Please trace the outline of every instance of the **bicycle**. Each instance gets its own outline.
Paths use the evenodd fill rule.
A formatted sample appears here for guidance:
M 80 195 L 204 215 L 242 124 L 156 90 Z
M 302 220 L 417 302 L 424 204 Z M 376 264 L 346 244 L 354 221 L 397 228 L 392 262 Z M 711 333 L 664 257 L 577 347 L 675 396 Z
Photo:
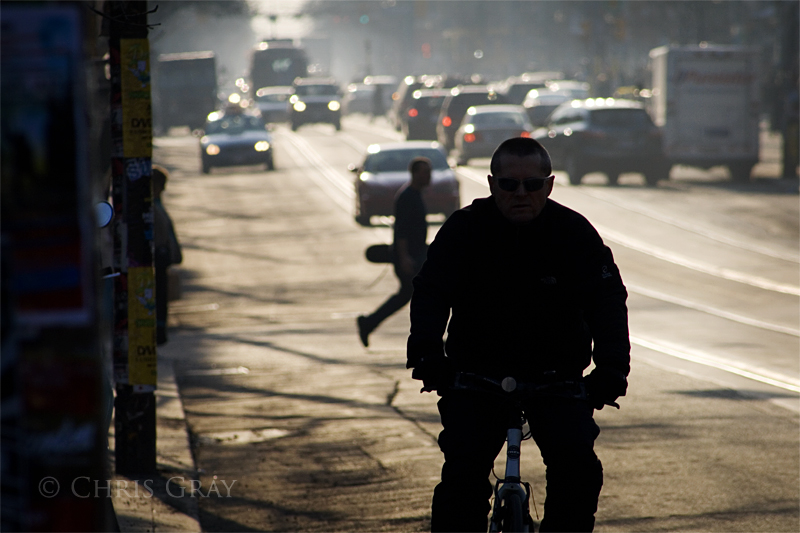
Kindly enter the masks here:
M 498 478 L 494 488 L 494 500 L 489 525 L 489 533 L 504 532 L 527 533 L 535 531 L 535 524 L 530 514 L 531 487 L 529 483 L 522 481 L 520 472 L 521 442 L 530 438 L 530 433 L 523 435 L 523 427 L 527 421 L 522 402 L 533 397 L 557 397 L 581 401 L 588 401 L 584 382 L 571 380 L 555 381 L 555 373 L 546 376 L 546 383 L 519 383 L 512 377 L 507 377 L 501 381 L 475 374 L 465 373 L 457 373 L 451 389 L 482 392 L 503 398 L 512 404 L 508 421 L 505 474 L 503 478 Z M 609 405 L 619 408 L 616 403 L 610 401 Z

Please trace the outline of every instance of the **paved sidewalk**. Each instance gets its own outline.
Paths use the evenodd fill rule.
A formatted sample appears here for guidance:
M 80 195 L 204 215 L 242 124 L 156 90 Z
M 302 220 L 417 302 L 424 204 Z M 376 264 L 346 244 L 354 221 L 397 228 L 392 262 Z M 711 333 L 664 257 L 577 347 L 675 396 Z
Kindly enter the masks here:
M 191 483 L 197 476 L 191 452 L 185 417 L 174 374 L 173 363 L 168 354 L 168 349 L 159 349 L 157 403 L 156 407 L 157 457 L 156 474 L 147 478 L 133 479 L 114 474 L 112 478 L 112 502 L 121 532 L 149 532 L 153 533 L 174 531 L 201 532 L 198 516 L 198 503 L 196 498 L 190 496 Z M 110 450 L 114 451 L 113 428 L 112 423 L 109 439 Z M 111 453 L 111 472 L 115 470 Z

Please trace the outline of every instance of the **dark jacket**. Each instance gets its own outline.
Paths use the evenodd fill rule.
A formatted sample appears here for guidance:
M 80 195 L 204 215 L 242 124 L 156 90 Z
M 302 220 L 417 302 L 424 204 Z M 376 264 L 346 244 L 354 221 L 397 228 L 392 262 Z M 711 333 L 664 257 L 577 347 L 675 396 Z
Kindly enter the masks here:
M 511 375 L 519 379 L 536 379 L 542 372 L 554 370 L 568 377 L 580 377 L 593 357 L 596 365 L 614 369 L 625 375 L 629 374 L 630 348 L 627 322 L 626 291 L 610 251 L 591 224 L 581 215 L 549 199 L 539 216 L 529 224 L 517 225 L 506 220 L 491 197 L 475 200 L 473 204 L 453 214 L 441 228 L 429 249 L 426 262 L 414 281 L 414 290 L 411 306 L 411 331 L 408 341 L 408 367 L 415 367 L 422 358 L 442 357 L 442 338 L 447 327 L 446 355 L 456 370 L 478 373 L 499 378 Z

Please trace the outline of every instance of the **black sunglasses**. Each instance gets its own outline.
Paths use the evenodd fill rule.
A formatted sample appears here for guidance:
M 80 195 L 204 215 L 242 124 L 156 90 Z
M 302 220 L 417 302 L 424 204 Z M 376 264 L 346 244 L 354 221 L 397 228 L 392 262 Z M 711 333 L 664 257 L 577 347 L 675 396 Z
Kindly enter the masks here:
M 502 190 L 508 192 L 516 192 L 521 184 L 523 185 L 526 192 L 535 192 L 541 190 L 548 179 L 554 177 L 552 176 L 541 178 L 530 178 L 523 180 L 519 180 L 512 178 L 498 178 L 497 181 L 498 187 Z

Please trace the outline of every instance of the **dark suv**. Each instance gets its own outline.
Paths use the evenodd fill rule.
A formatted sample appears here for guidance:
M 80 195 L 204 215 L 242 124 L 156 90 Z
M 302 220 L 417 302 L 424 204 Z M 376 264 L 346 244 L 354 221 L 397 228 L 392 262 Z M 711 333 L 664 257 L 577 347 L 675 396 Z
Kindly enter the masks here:
M 292 130 L 297 130 L 301 125 L 311 123 L 328 123 L 333 125 L 337 130 L 341 130 L 341 91 L 334 78 L 296 78 L 293 83 L 294 93 L 289 100 L 292 105 L 290 121 Z
M 447 89 L 421 89 L 414 91 L 410 105 L 407 109 L 405 116 L 401 118 L 401 129 L 407 140 L 437 140 L 436 127 L 441 106 L 444 100 L 451 92 Z
M 546 126 L 535 131 L 533 136 L 546 147 L 551 156 L 554 168 L 567 171 L 571 185 L 578 185 L 585 174 L 595 171 L 606 173 L 610 185 L 616 184 L 620 174 L 624 172 L 643 172 L 647 184 L 653 186 L 661 179 L 668 179 L 670 167 L 663 153 L 661 131 L 652 121 L 642 104 L 634 101 L 597 98 L 584 100 L 573 100 L 562 104 L 553 111 Z
M 469 86 L 458 86 L 452 89 L 443 102 L 440 111 L 437 126 L 437 140 L 445 149 L 449 153 L 454 147 L 454 137 L 468 108 L 475 106 L 507 103 L 506 98 L 499 94 L 493 89 L 485 85 L 473 85 Z

